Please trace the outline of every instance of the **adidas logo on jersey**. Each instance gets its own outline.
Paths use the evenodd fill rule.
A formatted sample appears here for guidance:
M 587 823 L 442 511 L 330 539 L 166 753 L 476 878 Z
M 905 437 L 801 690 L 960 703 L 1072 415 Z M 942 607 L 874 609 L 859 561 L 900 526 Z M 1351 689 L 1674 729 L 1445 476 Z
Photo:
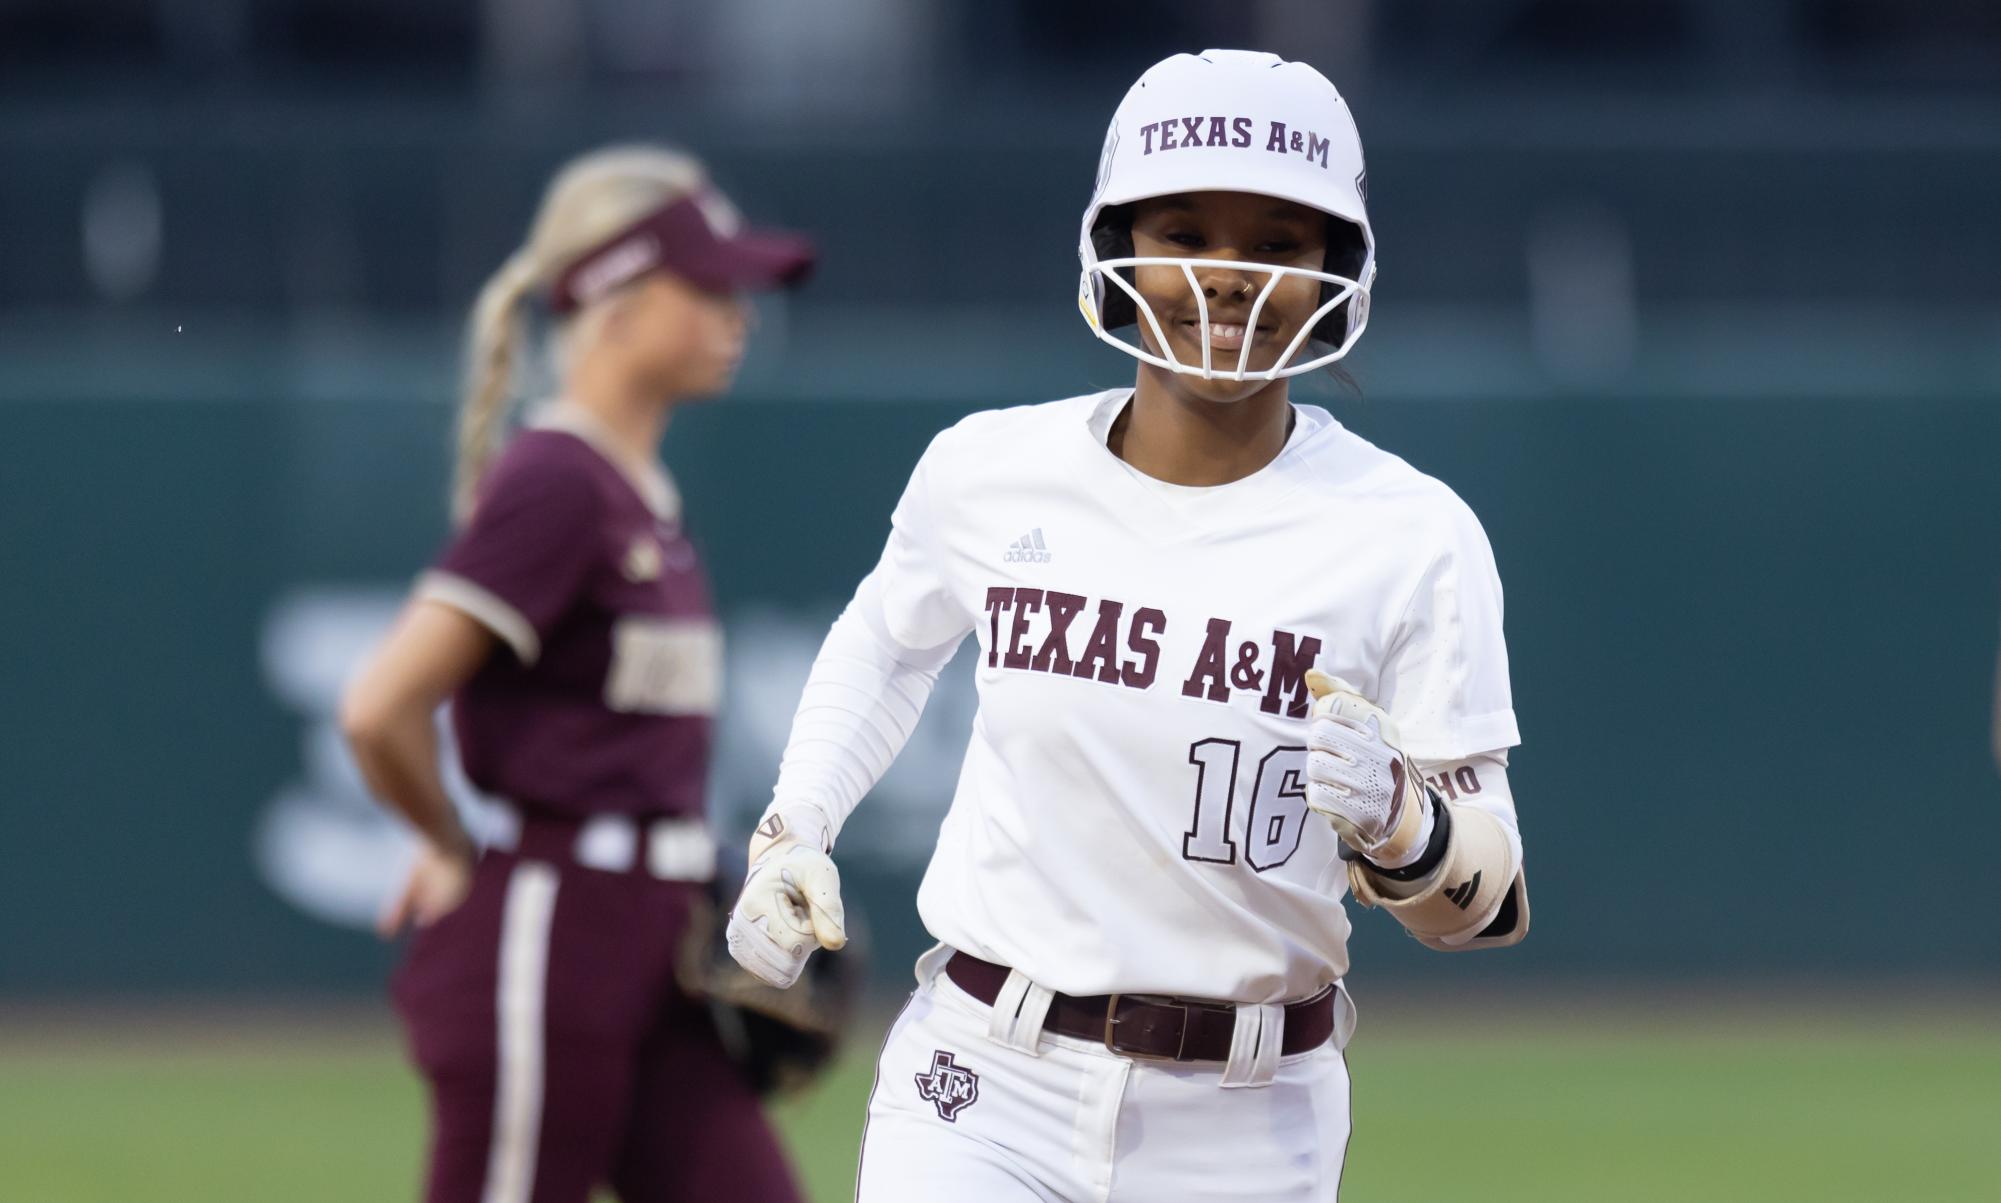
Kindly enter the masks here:
M 1003 558 L 1004 562 L 1013 563 L 1046 563 L 1051 561 L 1052 557 L 1046 546 L 1041 529 L 1037 528 L 1011 543 Z

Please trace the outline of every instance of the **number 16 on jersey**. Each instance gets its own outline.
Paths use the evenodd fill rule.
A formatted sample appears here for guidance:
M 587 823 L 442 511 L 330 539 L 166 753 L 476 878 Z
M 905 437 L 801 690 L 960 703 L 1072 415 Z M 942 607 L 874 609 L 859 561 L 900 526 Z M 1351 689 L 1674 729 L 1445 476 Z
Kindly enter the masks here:
M 1308 750 L 1302 746 L 1279 746 L 1258 759 L 1243 826 L 1244 858 L 1253 870 L 1263 872 L 1285 865 L 1298 849 L 1307 812 L 1304 772 Z M 1183 839 L 1183 855 L 1188 860 L 1235 865 L 1239 855 L 1238 841 L 1232 836 L 1238 778 L 1244 755 L 1240 741 L 1211 737 L 1190 746 L 1188 761 L 1195 769 L 1193 816 Z

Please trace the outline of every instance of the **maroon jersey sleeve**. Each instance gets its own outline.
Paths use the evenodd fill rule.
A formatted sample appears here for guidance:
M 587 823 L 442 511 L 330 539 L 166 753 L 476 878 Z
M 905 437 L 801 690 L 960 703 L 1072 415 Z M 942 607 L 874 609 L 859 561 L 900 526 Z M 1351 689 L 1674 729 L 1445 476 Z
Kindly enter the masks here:
M 481 622 L 508 644 L 523 664 L 534 664 L 549 633 L 583 592 L 590 572 L 602 555 L 604 498 L 588 465 L 578 460 L 565 443 L 530 434 L 517 438 L 486 481 L 470 524 L 453 540 L 420 585 L 419 595 L 448 604 Z

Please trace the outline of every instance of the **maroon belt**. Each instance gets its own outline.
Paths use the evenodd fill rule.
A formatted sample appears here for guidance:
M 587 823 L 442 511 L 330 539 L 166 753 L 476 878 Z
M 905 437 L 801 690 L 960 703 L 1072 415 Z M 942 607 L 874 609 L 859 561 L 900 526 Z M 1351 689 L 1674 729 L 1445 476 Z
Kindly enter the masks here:
M 1051 1002 L 1043 1028 L 1059 1035 L 1102 1042 L 1115 1053 L 1180 1062 L 1227 1061 L 1235 1038 L 1235 1004 L 1167 996 L 1114 994 L 1076 997 L 1056 993 Z M 1281 1054 L 1286 1056 L 1309 1051 L 1325 1043 L 1334 1032 L 1334 987 L 1330 987 L 1309 999 L 1286 1005 Z M 1011 973 L 1010 969 L 955 950 L 945 966 L 946 976 L 970 995 L 991 1007 Z

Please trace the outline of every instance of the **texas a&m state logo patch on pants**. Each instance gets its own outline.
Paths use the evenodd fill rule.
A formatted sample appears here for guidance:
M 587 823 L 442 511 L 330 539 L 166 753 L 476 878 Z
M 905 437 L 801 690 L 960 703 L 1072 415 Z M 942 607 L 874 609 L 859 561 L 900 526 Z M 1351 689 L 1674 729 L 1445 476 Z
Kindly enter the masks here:
M 941 1118 L 955 1123 L 958 1112 L 973 1103 L 978 1098 L 978 1074 L 956 1064 L 954 1054 L 941 1050 L 935 1051 L 930 1072 L 914 1075 L 920 1097 L 934 1103 Z

